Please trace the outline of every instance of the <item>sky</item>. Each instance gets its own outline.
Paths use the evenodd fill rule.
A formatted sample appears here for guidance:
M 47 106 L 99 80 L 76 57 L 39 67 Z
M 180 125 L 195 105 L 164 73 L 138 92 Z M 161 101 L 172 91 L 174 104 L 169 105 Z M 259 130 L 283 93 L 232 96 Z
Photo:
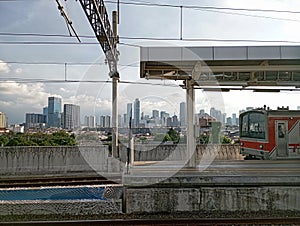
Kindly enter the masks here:
M 16 123 L 23 123 L 25 119 L 25 113 L 42 113 L 42 108 L 47 106 L 47 97 L 52 96 L 58 96 L 62 98 L 64 103 L 80 105 L 82 118 L 85 115 L 102 115 L 111 114 L 111 80 L 108 75 L 108 66 L 105 62 L 105 57 L 101 48 L 96 39 L 79 2 L 74 0 L 61 1 L 64 9 L 81 40 L 80 44 L 74 36 L 69 36 L 69 32 L 65 22 L 59 11 L 55 0 L 16 0 L 12 1 L 0 0 L 0 112 L 4 112 L 8 118 L 9 124 Z M 293 45 L 300 45 L 300 13 L 263 12 L 244 10 L 238 10 L 186 8 L 186 6 L 202 6 L 211 7 L 300 11 L 300 0 L 245 0 L 241 1 L 231 0 L 207 0 L 200 1 L 184 0 L 124 0 L 124 2 L 136 4 L 121 4 L 119 8 L 120 18 L 119 29 L 120 43 L 118 47 L 120 53 L 118 66 L 120 74 L 119 95 L 119 114 L 126 113 L 126 103 L 133 102 L 138 97 L 141 101 L 141 112 L 151 115 L 152 108 L 179 115 L 179 103 L 185 100 L 185 91 L 179 86 L 182 82 L 157 80 L 151 81 L 140 78 L 139 71 L 139 46 L 214 46 L 291 45 L 291 42 L 299 42 Z M 300 95 L 300 91 L 275 93 L 254 93 L 250 91 L 233 91 L 226 93 L 215 93 L 196 90 L 196 113 L 201 109 L 208 111 L 212 107 L 226 112 L 228 116 L 249 106 L 258 107 L 266 105 L 274 109 L 278 106 L 288 106 L 292 109 L 296 109 Z M 173 40 L 181 37 L 188 39 L 194 38 L 201 39 L 262 40 L 274 42 L 218 41 L 185 41 Z M 182 15 L 182 27 L 180 22 L 181 18 L 180 7 L 146 6 L 138 3 L 167 4 L 183 6 Z M 111 1 L 104 1 L 109 15 L 116 9 L 116 4 Z

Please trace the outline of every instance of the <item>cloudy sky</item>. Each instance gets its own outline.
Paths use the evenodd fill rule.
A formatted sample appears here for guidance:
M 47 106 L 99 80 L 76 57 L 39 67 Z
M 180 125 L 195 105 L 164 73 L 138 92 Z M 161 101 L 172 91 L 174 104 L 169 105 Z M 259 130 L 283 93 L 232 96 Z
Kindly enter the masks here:
M 47 105 L 47 97 L 52 96 L 59 96 L 63 98 L 63 102 L 81 105 L 82 116 L 111 114 L 111 81 L 108 75 L 108 67 L 105 63 L 105 58 L 81 7 L 78 1 L 71 0 L 61 1 L 81 40 L 81 45 L 74 36 L 70 37 L 65 21 L 60 14 L 55 0 L 0 0 L 0 111 L 5 112 L 10 123 L 23 123 L 26 112 L 41 113 L 43 107 Z M 120 55 L 119 69 L 122 82 L 119 87 L 119 114 L 125 113 L 126 104 L 133 101 L 138 97 L 141 101 L 141 107 L 143 112 L 150 115 L 152 109 L 163 110 L 173 114 L 179 114 L 179 103 L 185 100 L 185 91 L 181 89 L 176 81 L 149 81 L 139 78 L 139 46 L 202 46 L 243 45 L 291 45 L 291 42 L 300 42 L 300 0 L 245 0 L 241 1 L 231 0 L 209 0 L 205 1 L 181 0 L 124 0 L 120 7 L 120 15 L 119 34 L 121 38 L 119 47 Z M 218 108 L 230 115 L 249 106 L 259 107 L 265 104 L 274 108 L 278 106 L 289 106 L 295 109 L 299 104 L 300 92 L 266 93 L 254 93 L 250 91 L 232 91 L 228 93 L 206 93 L 197 89 L 196 94 L 196 112 L 203 108 L 208 111 L 210 107 Z M 172 7 L 152 5 L 140 5 L 149 3 L 170 4 L 178 6 L 184 6 L 182 12 L 182 30 L 180 24 L 180 7 Z M 211 41 L 171 41 L 171 39 L 177 39 L 181 36 L 186 39 L 207 39 Z M 116 5 L 110 1 L 105 1 L 109 14 L 116 9 Z M 252 42 L 238 42 L 212 41 L 213 40 L 252 40 Z M 251 9 L 273 9 L 273 12 L 248 11 Z M 292 13 L 274 12 L 277 10 L 298 11 L 298 13 Z M 274 42 L 253 42 L 253 40 L 272 41 Z M 215 7 L 211 8 L 186 7 L 186 6 Z M 229 10 L 228 8 L 248 9 L 248 10 Z M 285 43 L 281 41 L 291 41 Z

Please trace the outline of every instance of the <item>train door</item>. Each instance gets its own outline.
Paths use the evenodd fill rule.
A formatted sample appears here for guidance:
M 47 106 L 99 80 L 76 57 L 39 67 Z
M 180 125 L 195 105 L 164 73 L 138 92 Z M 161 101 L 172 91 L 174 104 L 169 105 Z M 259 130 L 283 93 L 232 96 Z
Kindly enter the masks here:
M 280 157 L 288 157 L 288 122 L 286 121 L 276 121 L 276 138 L 277 156 Z

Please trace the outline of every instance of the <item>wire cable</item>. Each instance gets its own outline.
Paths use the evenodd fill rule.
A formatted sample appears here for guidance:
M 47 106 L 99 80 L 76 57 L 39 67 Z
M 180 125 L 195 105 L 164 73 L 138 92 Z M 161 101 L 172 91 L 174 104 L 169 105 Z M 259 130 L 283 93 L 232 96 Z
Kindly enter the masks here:
M 104 80 L 75 80 L 55 79 L 36 79 L 30 78 L 26 79 L 24 78 L 10 77 L 8 78 L 0 78 L 0 82 L 5 83 L 54 83 L 52 84 L 61 83 L 108 83 L 112 83 L 112 81 Z M 142 82 L 132 81 L 120 80 L 119 83 L 122 84 L 142 85 L 159 86 L 172 87 L 177 88 L 181 86 L 175 84 L 159 83 Z
M 145 6 L 152 7 L 163 7 L 176 8 L 180 8 L 182 7 L 188 9 L 210 9 L 225 10 L 240 11 L 259 12 L 279 13 L 285 13 L 296 14 L 300 14 L 300 11 L 285 10 L 269 9 L 258 9 L 252 8 L 254 9 L 248 8 L 238 8 L 226 7 L 206 6 L 186 5 L 175 5 L 171 4 L 153 3 L 141 2 L 137 1 L 133 2 L 127 2 L 121 1 L 118 3 L 125 5 Z M 113 1 L 108 1 L 110 0 L 104 2 L 111 3 L 116 3 Z

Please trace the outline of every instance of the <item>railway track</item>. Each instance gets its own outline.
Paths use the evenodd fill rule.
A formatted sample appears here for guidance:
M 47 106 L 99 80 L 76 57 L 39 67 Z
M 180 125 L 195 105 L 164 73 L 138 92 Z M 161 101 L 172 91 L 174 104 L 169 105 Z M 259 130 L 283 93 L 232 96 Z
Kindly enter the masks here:
M 0 188 L 19 187 L 28 187 L 51 186 L 57 186 L 78 185 L 90 185 L 113 184 L 117 184 L 121 183 L 121 177 L 119 176 L 111 176 L 108 178 L 105 177 L 100 175 L 82 175 L 78 176 L 74 175 L 69 175 L 71 176 L 44 176 L 36 177 L 38 176 L 32 177 L 11 177 L 1 178 L 0 181 Z
M 240 226 L 245 225 L 258 226 L 268 225 L 268 226 L 272 225 L 276 226 L 277 225 L 300 225 L 300 217 L 293 218 L 241 218 L 243 219 L 235 218 L 216 218 L 194 219 L 131 219 L 99 220 L 85 220 L 63 221 L 39 221 L 17 222 L 6 222 L 0 223 L 0 225 L 17 225 L 21 226 L 32 225 L 40 225 L 49 226 L 54 225 L 58 226 L 79 225 L 102 225 L 100 226 L 107 225 L 112 226 L 116 225 L 131 226 L 137 225 L 144 226 L 174 226 L 178 225 L 193 226 L 211 225 L 216 226 L 223 226 L 228 225 L 233 226 L 238 225 Z

